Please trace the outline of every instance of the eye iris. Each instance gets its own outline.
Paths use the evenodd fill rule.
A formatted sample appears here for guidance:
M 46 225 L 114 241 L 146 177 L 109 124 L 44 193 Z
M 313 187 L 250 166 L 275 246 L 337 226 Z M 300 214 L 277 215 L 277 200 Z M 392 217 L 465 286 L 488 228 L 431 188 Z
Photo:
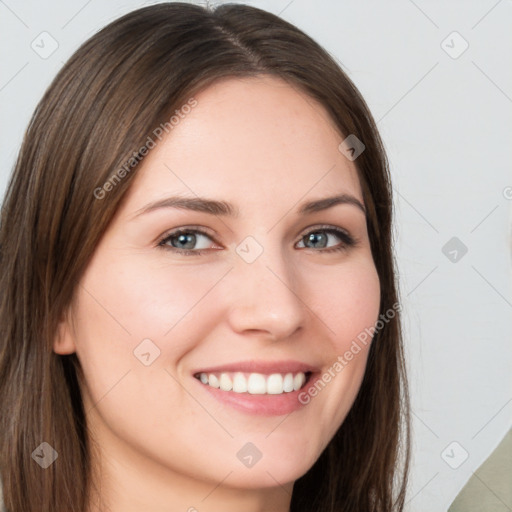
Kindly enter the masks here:
M 325 233 L 310 233 L 306 238 L 306 242 L 311 242 L 313 245 L 313 247 L 318 247 L 318 242 L 323 239 L 324 243 L 324 245 L 319 244 L 324 248 L 327 241 L 327 237 Z
M 194 234 L 180 234 L 173 238 L 171 242 L 174 247 L 183 248 L 189 249 L 194 247 L 195 243 L 195 238 L 196 238 Z M 174 240 L 178 240 L 176 244 L 175 245 Z M 183 245 L 176 245 L 179 244 L 185 244 L 185 248 Z

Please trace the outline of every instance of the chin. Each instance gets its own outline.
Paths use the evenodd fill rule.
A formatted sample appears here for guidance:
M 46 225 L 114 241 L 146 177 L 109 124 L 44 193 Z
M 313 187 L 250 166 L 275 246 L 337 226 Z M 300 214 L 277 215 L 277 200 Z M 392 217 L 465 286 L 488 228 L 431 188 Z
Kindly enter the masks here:
M 254 489 L 271 488 L 279 485 L 283 486 L 294 482 L 305 474 L 313 465 L 316 461 L 318 457 L 306 457 L 299 448 L 292 454 L 284 454 L 280 456 L 276 454 L 262 458 L 251 467 L 244 467 L 242 463 L 236 464 L 235 469 L 232 467 L 233 472 L 226 480 L 226 484 L 236 488 Z M 230 471 L 227 469 L 226 474 Z

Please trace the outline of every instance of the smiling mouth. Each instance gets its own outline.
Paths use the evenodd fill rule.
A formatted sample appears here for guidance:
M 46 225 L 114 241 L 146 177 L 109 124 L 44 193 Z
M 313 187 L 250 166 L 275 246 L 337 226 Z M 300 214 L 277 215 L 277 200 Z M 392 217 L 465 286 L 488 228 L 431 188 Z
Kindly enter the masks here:
M 245 393 L 255 395 L 279 395 L 300 390 L 310 379 L 312 372 L 296 372 L 264 374 L 260 373 L 236 372 L 226 372 L 198 373 L 193 376 L 207 386 L 225 391 L 231 391 L 235 393 Z

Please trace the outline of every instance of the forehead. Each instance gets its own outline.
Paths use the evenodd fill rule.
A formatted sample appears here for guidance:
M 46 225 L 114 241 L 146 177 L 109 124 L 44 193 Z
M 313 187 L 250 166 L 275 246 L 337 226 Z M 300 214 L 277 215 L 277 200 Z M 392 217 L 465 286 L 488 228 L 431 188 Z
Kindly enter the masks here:
M 337 192 L 350 193 L 363 201 L 355 164 L 347 159 L 337 148 L 344 138 L 322 105 L 298 89 L 277 78 L 263 76 L 240 79 L 236 78 L 222 80 L 194 95 L 194 108 L 179 109 L 174 114 L 172 129 L 161 140 L 154 138 L 156 145 L 145 158 L 131 187 L 129 201 L 134 208 L 141 207 L 146 198 L 157 199 L 172 193 L 196 194 L 221 198 L 237 204 L 240 208 L 261 207 L 263 201 L 270 207 L 277 203 L 297 201 L 303 197 L 320 197 Z

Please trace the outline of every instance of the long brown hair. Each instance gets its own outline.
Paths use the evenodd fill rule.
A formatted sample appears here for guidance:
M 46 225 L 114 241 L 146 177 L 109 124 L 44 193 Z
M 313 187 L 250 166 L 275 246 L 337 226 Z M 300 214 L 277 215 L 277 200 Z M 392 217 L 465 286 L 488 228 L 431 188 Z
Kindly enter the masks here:
M 7 512 L 84 512 L 91 487 L 91 449 L 79 386 L 80 366 L 76 355 L 58 355 L 51 350 L 59 321 L 73 299 L 77 283 L 138 170 L 133 154 L 145 145 L 152 132 L 195 93 L 219 79 L 267 74 L 279 77 L 324 105 L 340 131 L 340 140 L 352 133 L 364 143 L 366 149 L 355 161 L 368 213 L 367 224 L 373 257 L 381 284 L 381 314 L 396 306 L 398 298 L 392 243 L 392 194 L 387 159 L 371 113 L 355 86 L 325 50 L 294 26 L 265 11 L 243 5 L 225 5 L 212 9 L 184 3 L 163 3 L 136 10 L 116 20 L 84 43 L 62 68 L 39 103 L 29 125 L 3 203 L 0 232 L 0 463 Z M 409 405 L 399 312 L 375 336 L 369 352 L 366 372 L 358 395 L 346 419 L 312 468 L 294 484 L 290 511 L 388 512 L 403 509 L 409 462 Z M 45 441 L 58 452 L 58 459 L 45 470 L 33 461 L 32 452 Z M 131 160 L 129 172 L 100 200 L 94 192 Z

